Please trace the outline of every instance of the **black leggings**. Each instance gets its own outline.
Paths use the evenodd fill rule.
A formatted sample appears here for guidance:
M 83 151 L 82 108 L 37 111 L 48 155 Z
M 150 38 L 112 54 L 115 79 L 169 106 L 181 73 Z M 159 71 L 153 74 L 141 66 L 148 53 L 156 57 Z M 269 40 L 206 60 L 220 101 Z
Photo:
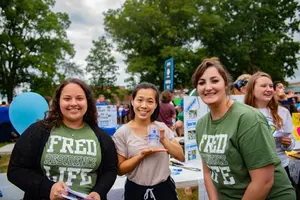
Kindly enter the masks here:
M 287 174 L 290 181 L 292 182 L 292 180 L 288 166 L 284 167 L 284 168 Z
M 124 200 L 173 200 L 178 200 L 177 194 L 176 191 L 176 187 L 173 179 L 169 176 L 167 180 L 161 183 L 151 186 L 145 186 L 139 185 L 127 179 L 125 186 L 125 198 Z

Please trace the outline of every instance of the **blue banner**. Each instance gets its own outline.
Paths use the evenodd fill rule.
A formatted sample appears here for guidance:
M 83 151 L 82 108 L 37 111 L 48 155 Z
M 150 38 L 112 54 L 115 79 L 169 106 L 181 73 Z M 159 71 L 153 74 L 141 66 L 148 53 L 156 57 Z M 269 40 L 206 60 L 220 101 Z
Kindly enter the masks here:
M 174 60 L 175 59 L 171 58 L 167 60 L 166 60 L 164 64 L 164 90 L 173 90 L 173 86 L 174 70 Z

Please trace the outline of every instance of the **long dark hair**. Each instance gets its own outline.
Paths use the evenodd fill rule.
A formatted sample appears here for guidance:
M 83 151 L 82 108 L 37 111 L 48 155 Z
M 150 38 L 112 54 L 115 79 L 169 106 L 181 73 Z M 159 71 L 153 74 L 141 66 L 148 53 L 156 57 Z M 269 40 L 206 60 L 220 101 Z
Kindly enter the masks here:
M 132 93 L 132 99 L 134 100 L 138 91 L 141 89 L 153 89 L 155 92 L 155 99 L 157 106 L 151 116 L 151 122 L 156 121 L 159 115 L 159 92 L 157 88 L 152 84 L 147 82 L 143 82 L 139 84 L 134 88 L 134 89 Z M 130 104 L 130 111 L 131 119 L 134 119 L 135 117 L 134 109 L 133 108 L 132 104 Z
M 60 109 L 60 99 L 61 93 L 64 87 L 69 84 L 71 83 L 79 85 L 83 90 L 85 94 L 87 101 L 87 110 L 83 117 L 83 121 L 90 125 L 90 126 L 97 127 L 97 113 L 95 99 L 92 91 L 88 85 L 86 83 L 79 79 L 74 78 L 65 81 L 58 87 L 52 99 L 52 102 L 48 113 L 45 117 L 42 123 L 44 126 L 51 129 L 53 127 L 58 127 L 62 124 L 62 120 L 63 118 L 62 113 Z

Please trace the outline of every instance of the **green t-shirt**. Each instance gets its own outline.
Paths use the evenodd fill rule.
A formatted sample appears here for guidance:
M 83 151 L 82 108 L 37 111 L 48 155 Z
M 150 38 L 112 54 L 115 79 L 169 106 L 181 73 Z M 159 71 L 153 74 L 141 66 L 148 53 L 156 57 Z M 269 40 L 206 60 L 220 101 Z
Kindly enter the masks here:
M 285 171 L 282 167 L 276 152 L 274 139 L 268 128 L 268 124 L 264 116 L 255 109 L 251 107 L 235 101 L 232 106 L 224 116 L 217 120 L 211 120 L 210 112 L 198 121 L 196 128 L 197 135 L 196 135 L 199 152 L 202 159 L 210 169 L 213 182 L 219 193 L 220 199 L 242 199 L 245 191 L 251 180 L 248 170 L 253 170 L 271 164 L 275 164 L 274 177 L 274 184 L 266 199 L 278 199 L 293 200 L 297 198 Z
M 97 178 L 97 170 L 101 162 L 101 148 L 98 139 L 92 129 L 87 124 L 82 128 L 77 130 L 69 128 L 62 124 L 61 126 L 51 131 L 49 138 L 44 148 L 41 161 L 41 165 L 44 174 L 51 180 L 55 182 L 61 181 L 66 183 L 71 189 L 82 193 L 89 194 L 96 182 Z

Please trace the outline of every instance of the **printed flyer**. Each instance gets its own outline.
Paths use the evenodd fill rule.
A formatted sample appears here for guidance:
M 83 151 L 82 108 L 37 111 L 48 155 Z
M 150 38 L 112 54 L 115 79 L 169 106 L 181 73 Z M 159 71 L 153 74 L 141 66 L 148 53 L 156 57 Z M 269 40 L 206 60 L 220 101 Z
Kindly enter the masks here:
M 200 159 L 201 159 L 197 148 L 196 133 L 196 125 L 198 120 L 210 111 L 207 105 L 203 102 L 199 96 L 185 96 L 184 99 L 184 129 L 185 151 L 185 159 L 187 162 L 191 160 Z M 243 103 L 244 101 L 244 95 L 233 95 L 229 97 L 235 101 L 237 101 Z M 299 132 L 300 130 L 300 124 L 299 126 Z
M 117 125 L 117 109 L 116 105 L 99 105 L 101 106 L 96 106 L 98 114 L 98 125 L 99 127 L 108 128 L 116 127 Z

